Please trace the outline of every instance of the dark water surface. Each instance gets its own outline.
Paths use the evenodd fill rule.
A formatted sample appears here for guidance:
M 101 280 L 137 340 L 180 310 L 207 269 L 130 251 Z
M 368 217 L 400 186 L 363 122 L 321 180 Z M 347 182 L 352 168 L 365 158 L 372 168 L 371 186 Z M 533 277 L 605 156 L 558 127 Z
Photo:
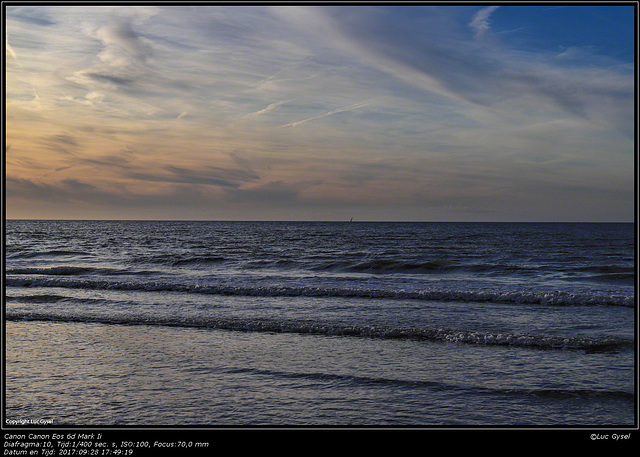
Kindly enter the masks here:
M 48 418 L 56 424 L 97 425 L 251 425 L 548 426 L 631 426 L 634 422 L 635 249 L 633 224 L 169 222 L 133 221 L 7 221 L 5 238 L 6 418 Z

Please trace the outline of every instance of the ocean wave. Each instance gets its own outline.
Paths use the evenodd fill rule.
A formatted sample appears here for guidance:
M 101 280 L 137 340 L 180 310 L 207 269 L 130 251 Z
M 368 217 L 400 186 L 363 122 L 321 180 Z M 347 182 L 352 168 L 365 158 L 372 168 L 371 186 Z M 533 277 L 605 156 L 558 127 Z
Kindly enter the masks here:
M 271 370 L 247 367 L 235 367 L 226 369 L 228 372 L 241 374 L 245 373 L 289 379 L 301 378 L 324 382 L 358 385 L 386 385 L 444 391 L 454 390 L 459 391 L 467 391 L 471 394 L 497 395 L 506 396 L 530 396 L 540 398 L 561 399 L 618 399 L 632 401 L 636 398 L 632 392 L 617 390 L 575 389 L 540 389 L 510 388 L 493 388 L 475 385 L 459 385 L 438 381 L 418 379 L 409 379 L 369 376 L 358 376 L 346 374 L 319 372 L 298 372 Z
M 68 297 L 62 295 L 54 294 L 40 294 L 17 296 L 9 295 L 5 294 L 5 299 L 8 301 L 14 301 L 24 303 L 54 303 L 65 300 L 68 300 Z
M 23 259 L 43 257 L 53 257 L 86 256 L 92 256 L 93 254 L 89 252 L 85 251 L 67 250 L 49 250 L 35 251 L 21 250 L 17 250 L 6 255 L 7 258 L 16 259 Z
M 617 399 L 621 400 L 634 401 L 636 397 L 633 392 L 620 391 L 616 390 L 575 389 L 535 389 L 531 390 L 513 390 L 508 392 L 541 398 L 547 398 L 563 400 L 564 399 L 595 399 L 599 398 L 606 399 Z
M 350 252 L 344 256 L 330 257 L 319 255 L 282 257 L 265 255 L 261 258 L 244 258 L 243 254 L 235 252 L 229 255 L 205 254 L 180 255 L 171 253 L 150 255 L 129 259 L 133 264 L 153 264 L 171 267 L 193 267 L 214 266 L 222 264 L 231 265 L 235 268 L 248 271 L 269 269 L 296 270 L 312 272 L 359 273 L 379 275 L 405 274 L 422 275 L 468 273 L 495 275 L 529 275 L 552 271 L 556 268 L 552 265 L 539 265 L 508 263 L 497 259 L 482 261 L 475 263 L 461 258 L 410 259 L 393 256 L 366 258 L 366 253 Z M 561 267 L 557 271 L 564 271 Z
M 598 281 L 603 282 L 618 283 L 628 285 L 632 285 L 636 283 L 636 278 L 635 274 L 627 273 L 612 273 L 608 274 L 604 274 L 591 276 L 586 278 L 586 279 Z
M 182 256 L 170 254 L 166 254 L 162 255 L 158 255 L 151 257 L 143 257 L 138 259 L 134 259 L 134 263 L 147 263 L 147 262 L 175 267 L 180 266 L 190 266 L 207 265 L 225 262 L 227 260 L 224 256 L 216 255 L 188 255 Z
M 631 285 L 635 283 L 637 279 L 635 266 L 619 265 L 598 265 L 577 267 L 560 269 L 567 274 L 569 279 L 580 280 L 584 280 L 625 284 Z
M 438 274 L 466 272 L 493 275 L 527 275 L 548 274 L 552 272 L 558 272 L 564 274 L 595 274 L 612 279 L 622 279 L 626 280 L 635 278 L 635 266 L 605 265 L 567 268 L 562 264 L 547 263 L 539 264 L 521 263 L 523 264 L 505 262 L 498 259 L 494 261 L 488 260 L 476 263 L 451 259 L 413 260 L 382 258 L 362 261 L 336 260 L 311 266 L 310 270 L 344 272 L 353 272 L 379 274 Z M 586 279 L 594 276 L 586 276 L 582 277 Z
M 459 268 L 444 260 L 418 261 L 415 262 L 399 260 L 385 259 L 374 259 L 371 260 L 343 267 L 344 271 L 359 272 L 388 273 L 425 273 L 442 272 Z
M 109 300 L 104 298 L 84 297 L 80 298 L 66 295 L 43 293 L 45 294 L 28 294 L 24 295 L 18 294 L 5 294 L 6 303 L 13 304 L 19 303 L 22 304 L 50 304 L 64 302 L 72 303 L 71 302 L 81 303 L 85 305 L 89 303 L 94 303 L 103 304 L 109 302 Z
M 605 274 L 624 273 L 635 274 L 635 266 L 615 265 L 595 265 L 594 266 L 590 266 L 576 267 L 571 269 L 577 271 L 600 273 Z
M 319 335 L 335 337 L 347 337 L 370 338 L 389 340 L 407 340 L 492 346 L 503 346 L 550 350 L 582 350 L 591 352 L 610 351 L 633 346 L 633 341 L 610 337 L 597 337 L 529 335 L 505 332 L 501 333 L 441 328 L 421 328 L 357 325 L 345 325 L 333 323 L 289 321 L 281 320 L 202 317 L 195 318 L 146 316 L 133 315 L 129 316 L 108 316 L 63 314 L 28 312 L 16 312 L 9 310 L 6 315 L 7 321 L 47 321 L 120 325 L 143 325 L 169 327 L 181 327 L 250 332 L 287 333 Z
M 35 267 L 15 268 L 11 268 L 6 271 L 7 274 L 26 275 L 30 275 L 34 274 L 39 275 L 59 275 L 63 276 L 88 274 L 96 271 L 96 268 L 92 267 L 59 266 L 54 267 Z
M 100 275 L 148 275 L 156 272 L 150 271 L 97 267 L 91 267 L 69 266 L 61 265 L 63 266 L 45 267 L 32 267 L 10 268 L 6 270 L 6 274 L 21 275 L 33 275 L 56 276 L 77 276 L 93 274 Z
M 117 281 L 69 278 L 50 278 L 45 276 L 37 278 L 13 277 L 5 278 L 5 285 L 19 287 L 56 287 L 98 290 L 111 290 L 169 292 L 175 292 L 235 296 L 292 297 L 331 297 L 377 299 L 395 299 L 441 301 L 478 302 L 509 303 L 554 306 L 612 306 L 635 307 L 635 296 L 598 294 L 594 293 L 573 293 L 561 291 L 502 291 L 439 289 L 417 290 L 352 288 L 301 286 L 279 286 L 275 285 L 261 286 L 254 285 L 200 284 L 169 283 L 157 281 L 151 282 Z
M 523 274 L 539 272 L 543 267 L 494 262 L 480 263 L 469 263 L 446 259 L 418 260 L 407 260 L 387 258 L 376 258 L 362 261 L 348 260 L 331 260 L 310 265 L 308 269 L 312 271 L 324 271 L 381 274 L 440 274 L 465 272 L 495 274 L 508 274 L 519 273 Z

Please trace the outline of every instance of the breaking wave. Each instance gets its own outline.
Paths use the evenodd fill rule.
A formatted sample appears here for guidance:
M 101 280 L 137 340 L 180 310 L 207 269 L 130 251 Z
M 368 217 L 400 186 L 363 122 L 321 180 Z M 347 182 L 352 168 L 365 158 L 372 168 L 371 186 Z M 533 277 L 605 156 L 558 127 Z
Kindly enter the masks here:
M 513 333 L 499 333 L 441 328 L 422 328 L 337 324 L 280 320 L 203 317 L 191 318 L 148 316 L 103 316 L 26 312 L 9 312 L 5 318 L 10 321 L 30 320 L 121 325 L 151 325 L 156 326 L 202 328 L 235 331 L 308 334 L 341 337 L 373 338 L 391 340 L 409 340 L 496 346 L 509 346 L 525 348 L 553 350 L 554 349 L 597 351 L 609 351 L 633 346 L 633 342 L 624 339 L 609 337 L 576 337 L 532 335 Z
M 634 296 L 600 294 L 596 293 L 573 293 L 562 291 L 507 291 L 432 289 L 424 290 L 380 289 L 308 286 L 282 286 L 274 285 L 264 286 L 250 285 L 246 286 L 221 284 L 193 284 L 173 283 L 157 281 L 149 282 L 117 281 L 86 279 L 47 277 L 30 278 L 26 277 L 8 277 L 5 285 L 21 287 L 55 287 L 100 290 L 110 290 L 172 292 L 237 296 L 290 297 L 330 297 L 396 299 L 442 301 L 511 303 L 556 306 L 590 305 L 635 307 Z

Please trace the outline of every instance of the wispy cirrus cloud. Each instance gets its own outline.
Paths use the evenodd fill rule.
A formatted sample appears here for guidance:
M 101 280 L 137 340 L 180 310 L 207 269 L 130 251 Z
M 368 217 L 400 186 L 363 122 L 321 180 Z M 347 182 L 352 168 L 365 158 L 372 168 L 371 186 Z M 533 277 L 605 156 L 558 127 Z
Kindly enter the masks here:
M 158 172 L 130 171 L 127 176 L 138 180 L 167 183 L 197 184 L 210 186 L 238 188 L 243 182 L 253 182 L 259 179 L 257 175 L 244 169 L 228 169 L 212 166 L 207 166 L 197 170 L 173 165 L 166 165 Z
M 17 61 L 19 59 L 18 58 L 15 52 L 9 43 L 9 39 L 8 34 L 9 33 L 5 34 L 5 45 L 6 51 L 13 59 Z
M 500 6 L 491 6 L 483 9 L 476 13 L 473 18 L 469 24 L 469 26 L 473 29 L 475 34 L 475 38 L 480 38 L 488 32 L 489 28 L 489 19 L 492 13 L 497 10 Z
M 75 136 L 69 134 L 63 133 L 58 134 L 50 135 L 45 136 L 40 139 L 40 144 L 44 147 L 51 150 L 61 152 L 65 154 L 71 154 L 79 147 L 78 141 Z
M 499 120 L 503 125 L 517 119 L 531 121 L 536 114 L 561 116 L 556 110 L 591 120 L 612 117 L 604 109 L 609 110 L 622 99 L 631 100 L 633 93 L 630 68 L 611 66 L 602 67 L 566 65 L 556 59 L 557 54 L 524 52 L 510 47 L 495 35 L 488 44 L 467 40 L 462 28 L 451 27 L 442 33 L 437 24 L 441 15 L 432 8 L 433 15 L 427 12 L 420 23 L 406 24 L 402 32 L 392 34 L 387 22 L 380 22 L 383 16 L 371 15 L 371 19 L 358 22 L 357 15 L 339 14 L 340 10 L 324 9 L 309 11 L 308 14 L 323 15 L 321 23 L 327 25 L 343 48 L 366 63 L 420 90 L 440 96 L 459 105 L 460 112 L 468 116 L 474 122 L 494 121 Z M 476 12 L 469 24 L 476 38 L 486 37 L 491 33 L 488 20 L 498 7 L 487 7 Z M 612 116 L 627 124 L 618 128 L 629 132 L 630 105 L 622 102 L 619 113 Z M 418 31 L 417 27 L 425 28 L 426 32 Z
M 280 101 L 272 103 L 271 103 L 266 107 L 260 110 L 250 113 L 247 114 L 243 116 L 244 119 L 248 118 L 252 118 L 266 114 L 276 109 L 280 106 L 288 102 L 286 101 Z
M 296 127 L 305 123 L 311 121 L 333 115 L 339 113 L 356 110 L 364 107 L 372 103 L 368 101 L 366 102 L 356 103 L 356 104 L 345 107 L 335 109 L 316 116 L 289 123 L 282 126 L 283 127 Z
M 112 93 L 124 89 L 131 89 L 154 78 L 154 69 L 147 63 L 153 54 L 153 47 L 135 30 L 132 17 L 112 15 L 107 17 L 107 24 L 99 25 L 91 23 L 83 23 L 82 30 L 84 34 L 100 43 L 100 50 L 95 56 L 91 66 L 74 72 L 68 79 L 73 82 L 86 88 L 85 100 L 92 102 L 104 101 L 108 93 Z
M 118 197 L 131 207 L 180 205 L 181 215 L 213 206 L 234 217 L 242 211 L 284 211 L 293 204 L 321 207 L 366 206 L 372 214 L 410 214 L 417 209 L 476 207 L 477 214 L 508 214 L 539 185 L 538 195 L 560 194 L 568 188 L 567 215 L 579 194 L 582 201 L 601 201 L 595 194 L 618 195 L 634 181 L 631 169 L 634 129 L 634 62 L 614 54 L 602 55 L 602 35 L 592 34 L 593 43 L 571 43 L 546 34 L 547 47 L 529 39 L 539 24 L 507 20 L 520 11 L 511 6 L 372 6 L 330 7 L 260 6 L 242 7 L 7 7 L 7 143 L 12 147 L 7 169 L 10 185 L 35 201 L 49 190 L 72 204 L 71 192 L 92 176 L 87 194 L 122 211 Z M 534 8 L 540 16 L 560 13 L 585 19 L 571 9 Z

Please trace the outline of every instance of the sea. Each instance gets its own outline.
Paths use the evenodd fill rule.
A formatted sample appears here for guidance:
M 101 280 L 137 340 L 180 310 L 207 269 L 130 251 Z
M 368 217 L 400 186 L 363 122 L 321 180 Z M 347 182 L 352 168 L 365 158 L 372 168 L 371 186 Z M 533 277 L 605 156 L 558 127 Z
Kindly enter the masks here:
M 634 427 L 636 423 L 636 235 L 634 223 L 507 223 L 100 221 L 5 220 L 5 424 L 27 423 L 48 426 L 357 427 Z

